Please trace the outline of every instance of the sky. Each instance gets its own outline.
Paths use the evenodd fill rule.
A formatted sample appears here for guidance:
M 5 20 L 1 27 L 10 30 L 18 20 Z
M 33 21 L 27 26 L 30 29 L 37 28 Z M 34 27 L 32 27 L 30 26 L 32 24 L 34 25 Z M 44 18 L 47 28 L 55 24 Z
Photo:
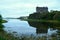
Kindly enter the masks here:
M 48 7 L 48 10 L 60 10 L 60 6 L 59 3 L 60 5 L 60 0 L 0 0 L 0 14 L 4 17 L 14 17 L 27 16 L 32 13 L 36 11 L 36 7 L 38 6 L 39 7 Z

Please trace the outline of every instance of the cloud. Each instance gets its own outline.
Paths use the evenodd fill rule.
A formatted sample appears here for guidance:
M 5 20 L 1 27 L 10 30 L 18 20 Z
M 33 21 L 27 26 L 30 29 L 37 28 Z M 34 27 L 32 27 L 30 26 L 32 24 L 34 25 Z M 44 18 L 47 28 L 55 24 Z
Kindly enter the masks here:
M 1 3 L 0 8 L 4 8 L 2 9 L 6 8 L 10 9 L 9 8 L 11 9 L 12 8 L 25 8 L 23 7 L 28 8 L 33 8 L 37 6 L 46 6 L 51 7 L 56 6 L 54 5 L 58 2 L 55 0 L 51 0 L 53 1 L 47 0 L 32 0 L 34 1 L 30 0 L 24 0 L 26 1 L 22 0 L 3 0 L 5 1 L 0 1 L 0 5 Z
M 55 9 L 60 10 L 59 7 L 60 9 L 60 5 L 58 5 L 60 2 L 59 0 L 0 0 L 0 8 L 1 14 L 10 15 L 10 16 L 15 15 L 25 15 L 26 14 L 27 15 L 33 12 L 35 12 L 35 10 L 36 6 L 40 6 L 41 7 L 46 6 L 50 9 L 49 10 Z

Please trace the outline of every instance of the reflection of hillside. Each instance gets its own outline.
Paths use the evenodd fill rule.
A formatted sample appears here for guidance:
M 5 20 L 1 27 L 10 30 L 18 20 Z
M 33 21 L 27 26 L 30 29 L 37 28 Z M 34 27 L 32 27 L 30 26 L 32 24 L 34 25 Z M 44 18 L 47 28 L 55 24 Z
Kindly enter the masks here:
M 28 21 L 29 25 L 36 28 L 36 33 L 38 34 L 43 33 L 47 33 L 48 32 L 48 28 L 53 28 L 49 30 L 51 30 L 51 31 L 58 29 L 57 33 L 59 33 L 57 35 L 60 35 L 60 23 L 50 23 L 40 22 Z M 52 32 L 52 33 L 53 33 L 54 32 Z M 59 37 L 60 37 L 60 36 L 59 36 Z
M 37 22 L 33 21 L 32 23 L 32 21 L 28 21 L 29 25 L 33 27 L 39 28 L 44 27 L 44 28 L 48 28 L 48 23 L 42 22 Z
M 43 33 L 47 33 L 48 29 L 42 28 L 36 28 L 36 33 L 38 34 Z
M 36 32 L 37 34 L 40 33 L 47 33 L 48 29 L 48 23 L 47 23 L 35 22 L 28 21 L 29 25 L 36 28 Z

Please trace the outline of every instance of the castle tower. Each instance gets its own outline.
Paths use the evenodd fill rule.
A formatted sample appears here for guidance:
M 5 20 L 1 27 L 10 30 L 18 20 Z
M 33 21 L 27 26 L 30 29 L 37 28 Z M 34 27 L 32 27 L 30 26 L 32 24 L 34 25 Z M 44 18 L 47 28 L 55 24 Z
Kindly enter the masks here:
M 36 7 L 36 12 L 39 13 L 43 13 L 48 12 L 48 7 Z

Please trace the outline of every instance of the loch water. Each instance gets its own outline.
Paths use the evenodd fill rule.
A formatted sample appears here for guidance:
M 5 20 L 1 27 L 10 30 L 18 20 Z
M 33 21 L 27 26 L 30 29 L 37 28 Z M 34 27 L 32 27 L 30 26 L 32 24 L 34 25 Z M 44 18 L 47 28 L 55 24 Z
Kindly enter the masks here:
M 49 35 L 47 36 L 57 35 L 58 33 L 58 29 L 54 28 L 50 28 L 50 25 L 47 23 L 34 22 L 24 21 L 23 21 L 19 19 L 4 19 L 8 21 L 7 23 L 3 23 L 3 24 L 5 27 L 4 26 L 4 31 L 7 31 L 5 32 L 10 33 L 16 36 L 26 35 L 30 35 L 41 36 L 45 36 Z M 48 24 L 48 25 L 47 26 L 47 24 Z

